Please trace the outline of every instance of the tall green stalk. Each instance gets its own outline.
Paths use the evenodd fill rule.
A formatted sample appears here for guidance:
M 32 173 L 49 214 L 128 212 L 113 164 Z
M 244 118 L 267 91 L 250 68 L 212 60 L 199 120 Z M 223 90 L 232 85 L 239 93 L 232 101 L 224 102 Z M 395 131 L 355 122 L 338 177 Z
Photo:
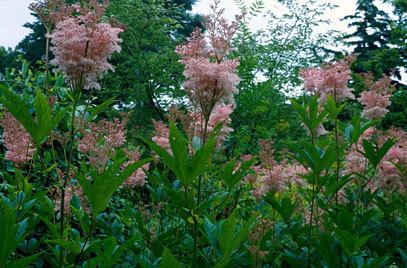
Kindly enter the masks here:
M 78 100 L 74 90 L 72 90 L 73 92 L 73 107 L 71 121 L 70 142 L 70 146 L 67 159 L 67 166 L 65 175 L 63 179 L 63 183 L 61 188 L 61 192 L 60 215 L 60 233 L 61 239 L 63 236 L 65 223 L 65 195 L 66 187 L 68 183 L 70 175 L 71 168 L 73 160 L 73 156 L 75 137 L 75 114 Z M 61 247 L 60 258 L 60 265 L 58 266 L 62 267 L 63 251 Z
M 316 176 L 315 172 L 313 172 L 312 177 L 312 190 L 311 205 L 310 218 L 309 222 L 308 239 L 307 243 L 308 245 L 308 267 L 312 266 L 311 265 L 311 242 L 312 226 L 314 211 L 314 206 L 316 194 L 315 190 L 315 186 Z M 310 130 L 311 136 L 311 141 L 313 146 L 316 146 L 317 129 L 313 130 Z

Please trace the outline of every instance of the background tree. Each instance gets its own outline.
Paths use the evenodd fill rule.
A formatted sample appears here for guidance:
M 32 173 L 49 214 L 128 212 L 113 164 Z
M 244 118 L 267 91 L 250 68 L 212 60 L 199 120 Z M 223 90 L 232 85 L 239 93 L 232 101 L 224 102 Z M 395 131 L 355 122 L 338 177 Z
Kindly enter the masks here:
M 38 61 L 43 60 L 45 55 L 45 48 L 46 40 L 45 36 L 46 32 L 46 29 L 40 21 L 36 20 L 35 22 L 29 23 L 24 24 L 24 27 L 30 29 L 31 33 L 24 37 L 24 39 L 19 42 L 15 50 L 20 52 L 23 56 L 32 66 L 37 67 Z
M 356 31 L 344 37 L 348 46 L 354 46 L 353 52 L 357 55 L 357 59 L 353 65 L 352 70 L 357 73 L 365 73 L 370 72 L 374 75 L 376 79 L 380 78 L 383 74 L 389 75 L 393 74 L 400 79 L 400 72 L 399 68 L 405 63 L 405 45 L 400 42 L 400 31 L 402 27 L 398 20 L 403 18 L 403 13 L 399 13 L 399 19 L 391 19 L 389 14 L 379 8 L 374 1 L 362 0 L 358 0 L 355 14 L 345 17 L 346 20 L 350 20 L 349 27 L 354 27 Z
M 401 79 L 401 73 L 406 71 L 402 68 L 406 65 L 406 53 L 407 49 L 405 38 L 407 31 L 407 5 L 405 0 L 384 1 L 386 3 L 391 4 L 394 10 L 390 13 L 379 8 L 378 1 L 362 0 L 358 0 L 355 14 L 344 18 L 352 22 L 348 25 L 355 28 L 355 31 L 345 37 L 346 44 L 352 48 L 357 57 L 352 67 L 355 92 L 358 94 L 362 91 L 367 89 L 362 76 L 363 73 L 372 73 L 376 80 L 385 75 L 391 76 L 396 89 L 391 99 L 392 103 L 390 111 L 383 120 L 383 126 L 387 128 L 393 126 L 406 128 L 407 124 L 407 108 L 405 104 L 407 99 L 406 86 Z
M 4 73 L 6 69 L 9 69 L 18 67 L 18 61 L 19 53 L 15 51 L 10 48 L 6 48 L 2 46 L 0 46 L 0 73 Z
M 176 45 L 183 41 L 195 27 L 200 26 L 201 20 L 199 15 L 190 13 L 195 0 L 149 0 L 145 1 L 139 0 L 111 0 L 107 15 L 114 17 L 117 22 L 123 25 L 125 30 L 121 37 L 123 41 L 122 51 L 113 58 L 112 62 L 116 67 L 114 72 L 106 76 L 102 84 L 102 90 L 92 93 L 97 103 L 113 96 L 119 101 L 118 108 L 134 110 L 130 126 L 134 125 L 145 126 L 151 125 L 151 118 L 165 119 L 164 111 L 175 99 L 180 100 L 183 95 L 179 88 L 182 81 L 182 67 L 178 62 L 179 58 L 174 52 Z M 17 45 L 16 50 L 35 67 L 39 67 L 38 62 L 44 58 L 45 50 L 45 38 L 46 30 L 39 19 L 34 22 L 25 24 L 26 28 L 33 30 Z M 65 1 L 71 4 L 78 0 Z
M 277 3 L 278 10 L 284 10 L 283 14 L 277 14 L 270 10 L 264 10 L 264 1 L 256 1 L 248 7 L 243 1 L 237 0 L 236 2 L 244 15 L 239 32 L 233 44 L 236 48 L 234 56 L 240 58 L 239 75 L 242 79 L 239 88 L 239 92 L 235 98 L 237 107 L 232 115 L 234 132 L 231 136 L 230 143 L 231 155 L 238 154 L 244 154 L 258 150 L 258 140 L 273 138 L 276 149 L 285 146 L 285 142 L 299 137 L 304 134 L 299 121 L 295 118 L 293 109 L 288 104 L 288 99 L 298 94 L 301 82 L 299 75 L 300 68 L 317 64 L 335 55 L 326 47 L 333 47 L 337 42 L 337 33 L 332 31 L 328 32 L 317 32 L 317 26 L 330 23 L 322 18 L 323 12 L 335 7 L 331 5 L 314 1 L 303 4 L 290 0 L 281 1 Z M 252 32 L 248 26 L 257 18 L 264 15 L 268 19 L 267 26 L 264 30 Z
M 190 15 L 189 11 L 195 1 L 127 0 L 122 1 L 112 0 L 108 12 L 114 16 L 119 22 L 125 24 L 125 30 L 121 36 L 123 40 L 122 52 L 116 55 L 113 60 L 116 67 L 115 72 L 105 78 L 103 90 L 97 92 L 97 97 L 103 99 L 114 96 L 118 99 L 120 108 L 130 108 L 134 112 L 129 125 L 148 126 L 152 124 L 151 118 L 166 120 L 164 113 L 172 104 L 180 102 L 184 94 L 179 88 L 183 80 L 182 67 L 178 62 L 179 58 L 175 52 L 175 46 L 185 39 L 185 35 L 199 24 L 199 17 Z

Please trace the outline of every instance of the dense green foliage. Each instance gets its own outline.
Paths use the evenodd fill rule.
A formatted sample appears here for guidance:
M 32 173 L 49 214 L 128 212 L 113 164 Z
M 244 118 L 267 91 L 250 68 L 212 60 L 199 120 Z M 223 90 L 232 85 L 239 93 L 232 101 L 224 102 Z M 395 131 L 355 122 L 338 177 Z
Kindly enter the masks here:
M 195 134 L 196 123 L 185 122 L 188 115 L 193 118 L 185 87 L 184 67 L 176 50 L 202 22 L 201 16 L 192 14 L 193 0 L 111 0 L 103 20 L 110 18 L 123 27 L 121 49 L 109 59 L 115 70 L 104 73 L 99 90 L 85 90 L 81 76 L 80 87 L 72 86 L 68 76 L 45 64 L 45 28 L 40 20 L 26 26 L 34 31 L 13 50 L 0 47 L 0 91 L 2 138 L 0 156 L 0 267 L 361 267 L 407 267 L 407 134 L 400 129 L 407 127 L 406 87 L 399 78 L 406 62 L 406 0 L 387 1 L 394 6 L 394 14 L 386 14 L 372 1 L 358 0 L 356 14 L 347 17 L 356 31 L 342 39 L 337 31 L 318 33 L 317 27 L 326 24 L 321 15 L 333 7 L 315 0 L 302 4 L 294 0 L 277 1 L 287 11 L 281 16 L 265 10 L 263 1 L 259 0 L 250 5 L 238 0 L 236 4 L 244 14 L 231 44 L 233 49 L 229 57 L 240 60 L 237 72 L 240 78 L 230 118 L 215 125 L 207 133 L 208 119 L 202 135 Z M 342 44 L 350 45 L 356 57 L 351 63 L 352 78 L 344 83 L 355 91 L 356 99 L 340 100 L 334 85 L 334 93 L 321 100 L 321 92 L 309 90 L 304 84 L 308 77 L 300 71 L 311 67 L 327 73 L 339 63 L 326 64 L 332 60 L 347 56 L 331 48 Z M 365 106 L 359 97 L 372 90 L 363 73 L 372 73 L 376 82 L 385 75 L 390 75 L 395 88 L 387 114 L 380 120 L 365 115 Z M 250 22 L 267 13 L 268 28 L 257 32 L 250 31 Z M 13 148 L 26 159 L 15 158 Z M 234 129 L 225 135 L 225 126 Z M 164 122 L 159 129 L 155 120 Z
M 346 36 L 347 44 L 353 48 L 353 53 L 356 53 L 357 58 L 352 67 L 354 80 L 354 88 L 359 92 L 367 89 L 361 76 L 364 73 L 371 73 L 377 80 L 384 74 L 393 76 L 396 87 L 396 91 L 393 95 L 392 100 L 392 105 L 389 113 L 384 120 L 384 124 L 387 128 L 391 126 L 406 128 L 407 124 L 407 107 L 405 106 L 406 94 L 406 85 L 399 82 L 401 78 L 401 72 L 406 72 L 402 68 L 406 66 L 407 60 L 405 36 L 407 27 L 406 2 L 402 0 L 390 2 L 395 10 L 394 14 L 389 14 L 382 10 L 372 1 L 358 0 L 356 14 L 344 18 L 352 22 L 348 25 L 355 28 L 355 32 Z

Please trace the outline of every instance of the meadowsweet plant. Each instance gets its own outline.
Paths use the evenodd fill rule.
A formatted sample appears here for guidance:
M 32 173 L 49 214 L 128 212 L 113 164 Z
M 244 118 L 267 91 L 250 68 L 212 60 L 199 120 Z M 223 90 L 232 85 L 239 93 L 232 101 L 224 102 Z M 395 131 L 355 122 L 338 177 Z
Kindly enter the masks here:
M 111 99 L 96 107 L 90 101 L 84 102 L 83 109 L 79 112 L 82 94 L 85 89 L 95 89 L 99 87 L 97 80 L 106 72 L 113 67 L 107 62 L 112 53 L 120 50 L 120 39 L 118 35 L 123 30 L 101 22 L 109 2 L 101 3 L 92 0 L 70 6 L 63 1 L 51 1 L 35 3 L 31 8 L 37 12 L 47 29 L 47 51 L 49 39 L 54 58 L 51 63 L 63 74 L 66 80 L 67 88 L 51 88 L 47 54 L 45 88 L 48 92 L 48 101 L 43 94 L 40 87 L 35 87 L 35 97 L 28 101 L 11 90 L 7 85 L 1 88 L 4 96 L 3 103 L 6 108 L 2 122 L 4 143 L 8 150 L 5 157 L 21 168 L 24 163 L 35 160 L 34 153 L 38 151 L 39 164 L 43 166 L 47 178 L 41 187 L 54 186 L 47 192 L 55 201 L 55 214 L 50 218 L 43 218 L 48 227 L 53 222 L 59 221 L 59 231 L 54 228 L 50 242 L 56 246 L 54 266 L 64 266 L 68 258 L 80 263 L 86 254 L 85 249 L 92 240 L 96 225 L 96 218 L 107 206 L 112 194 L 127 180 L 126 186 L 136 187 L 144 185 L 145 175 L 141 168 L 148 169 L 148 163 L 140 161 L 140 155 L 136 152 L 126 154 L 118 147 L 123 147 L 125 140 L 127 117 L 123 116 L 121 121 L 116 118 L 112 122 L 103 119 L 95 123 L 89 122 L 114 101 Z M 81 244 L 78 251 L 69 252 L 64 245 L 71 240 L 71 222 L 74 218 L 81 222 L 83 239 L 76 241 Z M 27 183 L 40 173 L 25 173 L 23 169 L 17 176 L 28 176 L 17 179 L 19 189 L 25 189 Z M 55 127 L 60 127 L 60 132 L 50 135 Z M 56 103 L 61 96 L 68 99 Z M 24 94 L 29 95 L 33 91 L 27 90 Z M 30 162 L 35 165 L 29 169 L 36 168 L 35 162 Z
M 211 5 L 212 13 L 204 18 L 204 26 L 208 32 L 206 37 L 199 28 L 195 29 L 186 43 L 177 47 L 176 51 L 181 57 L 180 61 L 185 67 L 184 73 L 186 80 L 183 85 L 191 103 L 197 112 L 194 116 L 201 117 L 200 130 L 201 138 L 205 138 L 210 119 L 213 112 L 219 113 L 226 108 L 231 108 L 234 106 L 226 106 L 215 108 L 216 106 L 224 104 L 233 104 L 233 96 L 237 91 L 236 87 L 240 80 L 236 73 L 236 69 L 239 63 L 237 59 L 228 59 L 231 49 L 231 41 L 238 28 L 239 16 L 234 21 L 230 23 L 223 17 L 224 9 L 219 8 L 220 1 L 217 0 Z
M 375 119 L 379 119 L 383 118 L 388 111 L 386 108 L 391 105 L 390 99 L 392 91 L 394 91 L 394 87 L 391 83 L 391 79 L 387 76 L 385 76 L 375 82 L 371 74 L 365 74 L 365 78 L 367 89 L 366 91 L 362 92 L 360 98 L 358 99 L 364 107 L 362 114 L 367 118 L 372 120 Z
M 51 50 L 55 56 L 52 63 L 56 65 L 61 72 L 65 74 L 69 82 L 73 88 L 79 89 L 83 88 L 88 89 L 96 89 L 100 87 L 97 81 L 103 74 L 113 67 L 108 63 L 108 59 L 112 53 L 120 50 L 120 39 L 118 36 L 122 29 L 112 27 L 109 23 L 100 23 L 105 7 L 99 7 L 95 1 L 95 6 L 79 9 L 80 16 L 71 17 L 58 22 L 55 29 L 50 36 L 52 45 Z
M 104 1 L 101 5 L 98 1 L 90 0 L 83 3 L 74 5 L 70 9 L 62 6 L 61 10 L 67 12 L 66 16 L 62 16 L 60 21 L 55 21 L 55 28 L 48 36 L 51 40 L 51 50 L 55 57 L 52 62 L 65 76 L 70 88 L 73 101 L 71 114 L 70 139 L 70 148 L 66 156 L 67 162 L 65 174 L 70 174 L 73 164 L 77 131 L 75 127 L 76 112 L 81 93 L 85 89 L 96 89 L 100 87 L 97 81 L 103 74 L 111 68 L 108 59 L 112 53 L 120 50 L 120 40 L 118 36 L 122 30 L 111 26 L 110 24 L 101 22 L 103 16 L 108 5 L 108 1 Z M 103 134 L 109 129 L 103 130 L 103 121 L 98 125 L 91 125 L 92 134 L 85 134 L 78 148 L 82 152 L 89 154 L 90 162 L 99 167 L 106 165 L 112 149 L 123 144 L 124 139 L 123 132 L 118 129 L 116 133 Z M 67 175 L 62 179 L 60 210 L 61 216 L 60 233 L 62 237 L 64 228 L 65 191 L 70 182 Z M 94 200 L 89 200 L 93 214 L 100 212 L 100 209 L 91 204 Z M 91 199 L 91 191 L 90 187 L 86 187 L 83 192 Z M 93 228 L 91 228 L 86 241 L 93 235 Z M 60 266 L 62 263 L 63 253 L 61 250 L 60 259 Z M 84 180 L 80 183 L 83 187 Z M 110 194 L 105 196 L 110 199 Z M 94 223 L 96 215 L 93 215 Z
M 34 145 L 30 136 L 25 129 L 16 119 L 13 115 L 6 111 L 3 114 L 4 118 L 2 119 L 1 124 L 4 130 L 3 135 L 3 140 L 4 146 L 8 149 L 5 155 L 5 159 L 11 161 L 17 165 L 20 165 L 28 162 L 32 159 L 35 152 Z
M 90 164 L 101 169 L 101 173 L 106 166 L 110 157 L 114 156 L 116 149 L 122 147 L 125 142 L 125 127 L 128 120 L 124 114 L 121 121 L 116 117 L 112 122 L 107 120 L 102 119 L 96 123 L 90 123 L 88 129 L 82 129 L 78 131 L 82 132 L 82 137 L 78 143 L 78 150 L 88 156 Z
M 386 63 L 377 61 L 361 64 L 361 55 L 347 56 L 336 55 L 335 60 L 314 66 L 314 59 L 322 60 L 319 47 L 313 47 L 314 58 L 301 48 L 309 48 L 308 27 L 314 26 L 314 15 L 305 24 L 305 15 L 314 14 L 307 4 L 283 3 L 294 13 L 285 18 L 295 24 L 272 26 L 277 37 L 288 35 L 281 43 L 275 38 L 254 44 L 263 33 L 251 33 L 247 23 L 250 18 L 262 13 L 264 1 L 254 1 L 251 6 L 236 0 L 243 14 L 228 22 L 221 0 L 214 0 L 209 15 L 202 17 L 202 28 L 185 27 L 192 16 L 182 13 L 192 1 L 114 0 L 89 0 L 79 1 L 45 0 L 32 4 L 45 33 L 44 61 L 32 66 L 23 60 L 21 69 L 10 68 L 0 76 L 0 204 L 0 267 L 366 267 L 405 267 L 407 263 L 407 131 L 388 125 L 400 105 L 401 83 L 386 75 L 354 73 L 368 66 Z M 289 84 L 302 85 L 302 94 L 289 101 L 278 89 Z M 297 50 L 306 56 L 296 63 L 281 58 Z M 167 89 L 172 94 L 159 96 L 155 90 Z M 136 92 L 137 85 L 146 86 L 149 90 Z M 164 103 L 172 105 L 168 110 L 158 107 Z M 153 105 L 140 101 L 145 97 L 150 98 Z M 117 27 L 122 19 L 126 27 Z
M 183 85 L 191 105 L 188 115 L 177 114 L 172 116 L 181 121 L 191 143 L 189 150 L 187 150 L 186 139 L 179 134 L 177 127 L 173 125 L 170 131 L 161 123 L 154 122 L 156 136 L 152 140 L 163 147 L 154 147 L 154 150 L 181 180 L 186 197 L 184 206 L 188 210 L 187 221 L 193 224 L 192 232 L 193 242 L 193 265 L 197 268 L 200 258 L 197 252 L 201 249 L 202 231 L 199 227 L 202 223 L 201 214 L 204 213 L 201 208 L 203 202 L 209 202 L 204 199 L 207 188 L 208 179 L 204 179 L 206 172 L 206 166 L 210 160 L 216 143 L 220 146 L 227 136 L 233 129 L 227 126 L 231 122 L 230 115 L 233 110 L 233 96 L 237 91 L 236 87 L 240 80 L 237 74 L 238 59 L 228 59 L 231 48 L 231 41 L 238 28 L 239 15 L 232 24 L 222 17 L 224 10 L 219 8 L 220 1 L 216 0 L 211 6 L 212 14 L 204 18 L 204 26 L 207 31 L 206 36 L 199 27 L 195 29 L 185 43 L 177 47 L 176 51 L 181 58 L 180 62 L 185 66 L 184 74 L 186 79 Z M 225 262 L 233 252 L 228 252 L 223 257 Z M 187 167 L 177 166 L 173 161 L 186 165 Z M 188 156 L 188 151 L 192 151 L 192 158 Z M 192 174 L 188 174 L 188 169 L 191 169 Z M 175 204 L 180 202 L 174 199 Z M 233 216 L 230 221 L 235 221 Z

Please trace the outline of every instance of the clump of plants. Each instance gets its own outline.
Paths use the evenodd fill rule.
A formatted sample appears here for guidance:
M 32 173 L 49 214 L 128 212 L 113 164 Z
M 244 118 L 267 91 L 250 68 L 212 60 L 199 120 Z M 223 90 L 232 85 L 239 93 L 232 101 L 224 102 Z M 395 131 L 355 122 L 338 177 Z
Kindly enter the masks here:
M 151 138 L 139 137 L 137 144 L 126 142 L 127 124 L 130 114 L 122 111 L 113 119 L 106 118 L 104 111 L 115 103 L 114 97 L 96 104 L 92 95 L 100 87 L 99 80 L 112 66 L 107 59 L 120 49 L 120 33 L 125 30 L 108 21 L 105 13 L 108 3 L 90 0 L 70 6 L 63 1 L 50 1 L 33 6 L 47 27 L 47 52 L 51 50 L 55 58 L 49 62 L 47 53 L 45 72 L 32 72 L 25 63 L 20 71 L 8 71 L 0 83 L 2 111 L 1 125 L 3 129 L 2 181 L 0 190 L 0 267 L 54 266 L 59 267 L 349 267 L 401 267 L 407 264 L 407 210 L 406 203 L 407 171 L 407 133 L 400 129 L 382 129 L 379 123 L 388 111 L 393 85 L 387 75 L 376 81 L 370 73 L 363 75 L 368 89 L 358 97 L 354 95 L 350 68 L 354 60 L 352 56 L 301 71 L 305 95 L 290 101 L 307 135 L 298 140 L 285 142 L 286 150 L 276 151 L 273 138 L 259 141 L 260 152 L 229 159 L 225 148 L 231 131 L 231 114 L 236 106 L 234 99 L 240 79 L 238 75 L 239 58 L 234 58 L 232 41 L 242 22 L 241 15 L 231 22 L 224 19 L 219 0 L 213 1 L 212 14 L 204 18 L 204 31 L 197 27 L 188 39 L 177 47 L 176 51 L 184 68 L 186 105 L 169 109 L 166 121 L 154 121 L 154 132 Z M 352 120 L 341 120 L 345 109 L 350 102 L 360 105 L 363 110 L 353 115 Z

